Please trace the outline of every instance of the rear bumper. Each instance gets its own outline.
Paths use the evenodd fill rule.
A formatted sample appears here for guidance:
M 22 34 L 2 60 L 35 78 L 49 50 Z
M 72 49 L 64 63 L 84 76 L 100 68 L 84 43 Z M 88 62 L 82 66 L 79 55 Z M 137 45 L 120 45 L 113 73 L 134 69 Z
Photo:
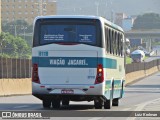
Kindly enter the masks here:
M 48 94 L 34 94 L 32 95 L 42 100 L 47 100 L 51 101 L 55 99 L 63 100 L 63 99 L 67 100 L 66 99 L 70 101 L 92 101 L 98 99 L 106 99 L 105 96 L 99 95 L 62 95 Z
M 78 95 L 104 95 L 103 90 L 104 92 L 104 84 L 100 84 L 86 85 L 47 85 L 39 84 L 32 82 L 32 94 L 35 95 L 57 95 L 62 96 L 69 95 L 73 96 Z M 62 93 L 62 90 L 71 90 L 74 92 L 72 93 Z

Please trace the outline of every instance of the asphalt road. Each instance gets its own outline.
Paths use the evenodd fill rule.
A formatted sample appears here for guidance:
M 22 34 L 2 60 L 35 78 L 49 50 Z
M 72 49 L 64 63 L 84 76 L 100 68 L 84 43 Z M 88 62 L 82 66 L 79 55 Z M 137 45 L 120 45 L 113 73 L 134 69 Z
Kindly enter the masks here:
M 110 110 L 102 109 L 97 110 L 99 111 L 148 111 L 160 111 L 160 72 L 157 73 L 144 79 L 143 79 L 131 85 L 125 87 L 125 94 L 123 99 L 121 99 L 119 107 L 115 107 L 115 106 Z M 45 110 L 45 111 L 49 110 L 53 110 L 54 112 L 58 112 L 71 110 L 76 111 L 97 111 L 95 108 L 94 110 L 93 102 L 71 102 L 69 107 L 62 107 L 59 109 L 58 110 L 54 109 L 43 109 L 42 105 L 40 100 L 36 98 L 31 95 L 27 95 L 23 96 L 16 96 L 0 97 L 0 109 L 1 111 L 8 110 L 17 110 L 21 111 L 28 110 Z M 104 117 L 100 117 L 96 118 L 89 117 L 84 119 L 97 120 L 101 120 L 105 119 Z M 69 119 L 67 118 L 55 118 L 58 119 Z M 120 118 L 123 120 L 124 118 Z M 127 118 L 125 118 L 125 119 L 129 119 Z
M 145 62 L 148 62 L 156 59 L 160 59 L 160 46 L 155 46 L 153 47 L 153 50 L 155 53 L 153 56 L 151 56 L 145 60 Z M 156 51 L 158 51 L 156 52 Z M 157 53 L 157 54 L 156 54 Z

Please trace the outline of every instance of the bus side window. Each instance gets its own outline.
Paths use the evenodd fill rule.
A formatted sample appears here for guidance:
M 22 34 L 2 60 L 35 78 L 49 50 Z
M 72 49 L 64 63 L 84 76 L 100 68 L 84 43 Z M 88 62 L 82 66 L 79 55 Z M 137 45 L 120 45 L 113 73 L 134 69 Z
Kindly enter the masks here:
M 108 32 L 108 28 L 106 26 L 105 28 L 105 42 L 106 46 L 105 44 L 106 49 L 105 47 L 107 53 L 109 52 L 109 48 L 108 50 L 109 47 L 108 38 L 109 35 Z
M 118 54 L 120 57 L 120 34 L 118 32 Z
M 113 30 L 111 30 L 111 40 L 110 38 L 111 46 L 111 54 L 115 53 L 113 51 Z
M 111 55 L 111 30 L 109 28 L 108 37 L 108 51 Z
M 122 57 L 123 49 L 123 41 L 122 34 L 120 34 L 120 54 Z
M 113 29 L 112 37 L 113 35 L 112 42 L 112 49 L 113 47 L 112 51 L 113 49 L 113 54 L 115 54 L 115 33 Z
M 117 32 L 115 30 L 114 35 L 114 44 L 113 42 L 114 48 L 114 55 L 117 55 Z
M 125 47 L 124 49 L 125 45 L 124 35 L 122 33 L 122 56 L 124 56 L 125 52 L 124 54 L 125 51 Z
M 118 54 L 118 39 L 117 32 L 115 32 L 115 52 L 117 56 Z

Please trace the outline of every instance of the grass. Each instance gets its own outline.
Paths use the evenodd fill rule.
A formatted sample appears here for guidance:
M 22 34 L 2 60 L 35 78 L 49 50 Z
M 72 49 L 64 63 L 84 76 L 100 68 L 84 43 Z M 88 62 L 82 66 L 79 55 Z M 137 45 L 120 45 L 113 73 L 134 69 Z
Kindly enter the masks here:
M 160 42 L 152 42 L 152 45 L 160 45 Z
M 132 59 L 131 58 L 127 56 L 126 59 L 126 64 L 131 64 L 132 63 Z M 144 60 L 148 58 L 148 56 L 145 56 Z
M 131 64 L 132 63 L 132 59 L 131 58 L 127 56 L 126 59 L 126 64 Z

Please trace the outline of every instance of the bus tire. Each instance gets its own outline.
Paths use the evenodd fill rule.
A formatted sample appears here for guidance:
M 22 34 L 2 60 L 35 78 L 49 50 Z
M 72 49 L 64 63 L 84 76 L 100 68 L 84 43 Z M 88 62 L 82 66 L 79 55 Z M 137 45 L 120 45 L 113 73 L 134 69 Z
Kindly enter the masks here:
M 62 100 L 62 105 L 68 106 L 69 104 L 69 100 Z
M 51 101 L 47 100 L 43 100 L 43 108 L 50 108 L 51 106 Z
M 112 104 L 112 106 L 118 106 L 119 104 L 119 100 L 120 99 L 117 98 L 113 99 Z
M 52 100 L 52 107 L 57 109 L 60 108 L 60 100 L 58 99 L 54 99 L 56 100 Z
M 97 100 L 99 101 L 94 101 L 94 105 L 95 109 L 102 109 L 103 103 L 101 100 Z
M 108 100 L 107 99 L 104 103 L 104 109 L 111 109 L 112 105 L 112 99 Z

